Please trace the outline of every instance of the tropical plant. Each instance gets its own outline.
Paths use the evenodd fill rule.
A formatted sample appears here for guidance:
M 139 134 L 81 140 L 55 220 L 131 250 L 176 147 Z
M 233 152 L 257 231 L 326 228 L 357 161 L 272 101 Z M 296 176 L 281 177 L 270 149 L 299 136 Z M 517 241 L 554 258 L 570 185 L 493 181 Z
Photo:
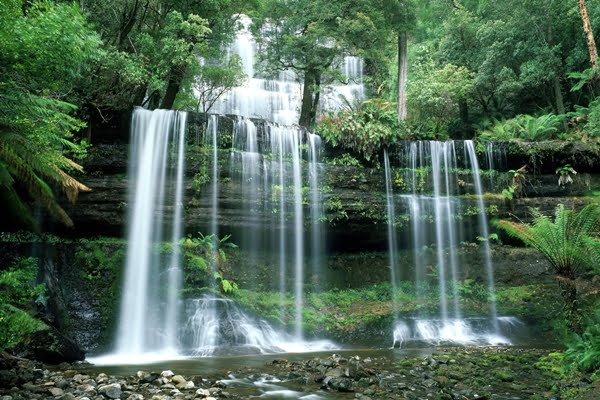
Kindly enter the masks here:
M 574 341 L 570 344 L 566 354 L 566 359 L 576 364 L 579 369 L 585 372 L 592 372 L 600 369 L 600 312 L 597 311 L 594 320 L 590 322 L 581 336 L 577 336 Z
M 557 132 L 560 124 L 564 117 L 562 116 L 551 114 L 546 114 L 538 117 L 527 115 L 521 115 L 514 118 L 517 137 L 525 141 L 535 141 L 551 139 L 553 134 Z
M 533 141 L 547 140 L 552 139 L 559 129 L 560 125 L 564 119 L 565 115 L 546 114 L 537 117 L 530 115 L 519 115 L 511 119 L 500 121 L 495 120 L 492 126 L 480 132 L 478 136 L 483 140 L 506 141 L 514 140 Z
M 237 284 L 228 280 L 223 277 L 227 256 L 225 250 L 227 248 L 237 248 L 235 244 L 228 242 L 231 236 L 227 235 L 220 239 L 215 234 L 205 235 L 199 232 L 195 237 L 189 236 L 183 240 L 182 245 L 185 263 L 185 281 L 187 286 L 192 288 L 205 287 L 214 288 L 214 283 L 218 283 L 220 290 L 225 293 L 233 291 L 237 289 Z
M 362 103 L 358 110 L 350 111 L 341 111 L 335 114 L 330 114 L 323 117 L 317 129 L 325 141 L 335 147 L 339 147 L 353 151 L 361 155 L 368 161 L 384 147 L 392 145 L 401 139 L 402 128 L 398 122 L 396 109 L 394 104 L 380 99 L 372 99 Z
M 511 200 L 515 197 L 521 197 L 523 190 L 523 184 L 525 181 L 525 174 L 527 173 L 526 166 L 522 166 L 522 167 L 516 170 L 509 170 L 508 174 L 512 174 L 512 181 L 510 185 L 506 188 L 502 190 L 502 194 L 507 200 Z
M 85 124 L 72 116 L 76 107 L 64 99 L 73 89 L 73 83 L 79 76 L 81 68 L 92 56 L 100 43 L 98 37 L 90 30 L 77 6 L 50 2 L 32 2 L 24 16 L 21 1 L 7 0 L 0 10 L 0 194 L 12 209 L 12 214 L 32 222 L 29 210 L 21 196 L 25 192 L 30 199 L 39 203 L 53 216 L 67 226 L 73 225 L 71 220 L 55 198 L 52 187 L 56 186 L 62 189 L 70 201 L 74 202 L 79 191 L 90 190 L 68 174 L 81 171 L 81 166 L 72 160 L 85 155 L 85 144 L 77 141 L 71 132 L 81 130 Z
M 496 225 L 510 235 L 519 239 L 541 252 L 549 262 L 557 276 L 567 311 L 568 321 L 575 332 L 581 332 L 581 317 L 577 302 L 577 277 L 596 268 L 594 263 L 600 257 L 598 253 L 600 237 L 600 207 L 596 204 L 590 204 L 577 213 L 572 210 L 565 209 L 564 205 L 560 204 L 556 207 L 554 221 L 534 209 L 530 209 L 534 218 L 532 225 L 504 220 L 497 221 Z
M 21 343 L 26 342 L 33 333 L 45 328 L 44 324 L 32 316 L 30 312 L 33 302 L 40 299 L 46 288 L 42 285 L 34 285 L 36 270 L 37 270 L 36 259 L 32 258 L 18 258 L 7 270 L 0 272 L 0 352 L 14 347 Z
M 572 180 L 571 174 L 576 175 L 577 173 L 574 169 L 570 164 L 567 164 L 562 167 L 557 168 L 556 170 L 556 174 L 559 175 L 558 185 L 561 186 L 565 186 L 569 184 L 573 183 L 573 178 Z

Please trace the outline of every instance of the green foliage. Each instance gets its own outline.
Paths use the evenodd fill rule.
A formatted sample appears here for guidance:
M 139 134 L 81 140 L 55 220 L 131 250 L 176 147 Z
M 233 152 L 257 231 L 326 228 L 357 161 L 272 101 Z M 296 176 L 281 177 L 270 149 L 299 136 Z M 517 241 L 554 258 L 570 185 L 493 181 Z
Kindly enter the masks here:
M 598 98 L 589 104 L 589 108 L 586 109 L 585 116 L 585 124 L 583 127 L 584 133 L 590 137 L 596 139 L 600 139 L 600 98 Z
M 516 170 L 509 170 L 508 172 L 511 176 L 511 184 L 506 188 L 502 190 L 502 195 L 508 200 L 513 200 L 513 198 L 521 196 L 523 191 L 523 185 L 526 179 L 525 176 L 526 172 L 526 165 Z
M 195 292 L 199 289 L 203 288 L 214 289 L 217 283 L 222 293 L 235 292 L 238 288 L 237 284 L 226 279 L 222 276 L 227 273 L 227 255 L 225 249 L 232 249 L 237 247 L 235 244 L 228 242 L 230 235 L 227 235 L 220 239 L 213 234 L 209 235 L 204 235 L 198 232 L 198 236 L 190 236 L 182 240 L 182 246 L 184 262 L 185 280 L 186 291 L 191 292 Z
M 82 65 L 92 57 L 99 43 L 99 39 L 90 29 L 76 6 L 49 2 L 33 2 L 24 16 L 21 11 L 22 2 L 10 0 L 4 3 L 0 18 L 0 133 L 0 194 L 12 208 L 14 213 L 32 222 L 29 211 L 22 196 L 23 192 L 32 200 L 39 202 L 50 214 L 68 226 L 73 225 L 71 220 L 55 198 L 52 186 L 59 186 L 73 203 L 79 191 L 90 190 L 67 173 L 81 172 L 81 167 L 71 160 L 85 155 L 85 145 L 74 138 L 73 131 L 83 129 L 83 123 L 72 116 L 76 106 L 64 100 L 73 88 L 73 83 L 80 75 Z
M 586 206 L 578 213 L 567 209 L 561 204 L 556 207 L 554 221 L 534 209 L 530 209 L 534 219 L 532 225 L 504 220 L 496 221 L 496 225 L 512 236 L 537 249 L 548 259 L 557 274 L 572 278 L 578 273 L 584 272 L 592 268 L 594 252 L 588 244 L 591 239 L 593 243 L 599 241 L 598 235 L 600 228 L 600 207 L 595 204 Z
M 563 166 L 556 169 L 556 174 L 559 175 L 558 185 L 561 186 L 565 186 L 569 184 L 573 183 L 573 179 L 570 174 L 574 175 L 578 174 L 570 164 L 567 164 Z
M 125 264 L 126 252 L 125 254 L 126 243 L 124 240 L 105 238 L 90 240 L 83 239 L 79 241 L 75 255 L 80 270 L 81 278 L 86 280 L 92 284 L 96 284 L 99 280 L 106 282 L 115 276 L 116 272 L 121 270 Z
M 589 324 L 581 336 L 577 336 L 574 341 L 569 344 L 569 348 L 566 353 L 566 360 L 573 362 L 579 369 L 585 372 L 591 372 L 600 370 L 600 311 L 597 311 L 594 319 Z
M 558 277 L 561 286 L 563 298 L 568 314 L 568 321 L 575 332 L 581 332 L 582 310 L 578 303 L 576 278 L 591 271 L 596 268 L 595 262 L 599 259 L 600 241 L 600 207 L 596 204 L 592 204 L 585 207 L 578 213 L 568 209 L 567 211 L 562 204 L 556 207 L 554 221 L 543 215 L 539 211 L 532 209 L 534 220 L 532 225 L 503 220 L 495 222 L 497 226 L 505 231 L 510 235 L 519 239 L 541 252 L 550 263 Z
M 32 316 L 32 303 L 41 299 L 46 288 L 42 285 L 33 285 L 37 271 L 37 260 L 33 258 L 20 258 L 7 270 L 0 272 L 0 351 L 7 350 L 27 341 L 33 333 L 45 328 L 44 324 Z
M 345 153 L 340 156 L 338 156 L 327 162 L 331 163 L 332 165 L 351 166 L 356 167 L 360 167 L 362 166 L 361 162 L 350 154 L 349 153 Z
M 199 70 L 195 74 L 193 85 L 193 96 L 195 100 L 195 106 L 191 109 L 197 112 L 201 112 L 208 113 L 217 101 L 228 91 L 234 87 L 241 86 L 247 77 L 244 73 L 242 64 L 239 56 L 232 56 L 225 60 L 217 59 L 210 60 L 212 61 L 199 66 Z
M 503 121 L 495 121 L 492 126 L 478 134 L 479 138 L 483 140 L 494 141 L 508 141 L 512 140 L 533 141 L 549 140 L 555 138 L 560 126 L 564 119 L 564 115 L 545 114 L 538 117 L 527 115 L 519 115 L 511 119 Z
M 474 74 L 465 67 L 451 64 L 446 64 L 441 67 L 437 66 L 433 58 L 433 50 L 422 45 L 413 50 L 415 54 L 411 67 L 414 73 L 410 73 L 407 88 L 409 120 L 416 130 L 422 132 L 430 132 L 434 136 L 439 136 L 447 133 L 453 124 L 460 124 L 459 103 L 473 95 L 474 85 Z
M 392 145 L 402 138 L 402 128 L 399 124 L 394 104 L 378 99 L 372 99 L 364 102 L 357 111 L 341 111 L 335 114 L 331 114 L 323 117 L 317 129 L 325 141 L 335 147 L 340 147 L 354 152 L 363 156 L 368 162 L 384 148 Z

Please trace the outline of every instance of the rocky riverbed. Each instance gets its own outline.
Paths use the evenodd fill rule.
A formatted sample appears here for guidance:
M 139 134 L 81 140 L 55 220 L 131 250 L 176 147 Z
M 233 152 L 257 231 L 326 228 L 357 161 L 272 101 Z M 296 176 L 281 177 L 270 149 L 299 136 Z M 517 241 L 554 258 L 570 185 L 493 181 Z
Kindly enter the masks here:
M 248 398 L 297 399 L 497 399 L 600 399 L 600 381 L 593 376 L 564 371 L 561 367 L 562 354 L 548 350 L 508 348 L 480 348 L 437 348 L 427 357 L 389 357 L 376 352 L 373 356 L 333 355 L 317 357 L 309 355 L 293 360 L 274 356 L 260 366 L 236 367 L 230 371 L 220 369 L 201 375 L 180 374 L 175 370 L 153 371 L 147 368 L 131 374 L 114 375 L 90 364 L 64 364 L 57 367 L 48 367 L 41 364 L 22 360 L 4 360 L 0 372 L 0 400 L 52 399 L 61 400 L 97 400 L 116 399 L 139 400 L 244 399 Z

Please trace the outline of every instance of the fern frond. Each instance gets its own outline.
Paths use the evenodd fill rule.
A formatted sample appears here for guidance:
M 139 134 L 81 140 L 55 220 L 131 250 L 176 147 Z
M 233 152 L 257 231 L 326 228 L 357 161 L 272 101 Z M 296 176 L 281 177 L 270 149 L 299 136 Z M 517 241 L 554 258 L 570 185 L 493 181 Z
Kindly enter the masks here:
M 540 251 L 548 260 L 557 273 L 571 278 L 574 273 L 583 268 L 593 267 L 600 259 L 597 249 L 597 237 L 600 226 L 600 209 L 597 204 L 584 207 L 578 214 L 571 210 L 566 210 L 563 205 L 558 205 L 555 210 L 555 217 L 553 222 L 549 217 L 542 215 L 539 211 L 532 209 L 531 212 L 534 218 L 532 225 L 503 220 L 495 222 L 496 226 L 502 229 L 512 237 L 518 238 L 526 244 Z

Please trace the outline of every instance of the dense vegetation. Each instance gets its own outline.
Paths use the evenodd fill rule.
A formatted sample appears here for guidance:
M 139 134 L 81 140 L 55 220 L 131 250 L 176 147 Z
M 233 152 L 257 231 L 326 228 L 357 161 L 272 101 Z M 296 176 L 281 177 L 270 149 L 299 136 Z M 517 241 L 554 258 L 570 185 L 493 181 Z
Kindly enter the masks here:
M 254 18 L 253 31 L 262 50 L 256 66 L 265 77 L 292 68 L 304 85 L 298 125 L 318 130 L 328 144 L 343 151 L 348 165 L 376 160 L 382 149 L 405 139 L 475 138 L 481 141 L 584 141 L 597 150 L 600 143 L 600 106 L 597 57 L 592 34 L 600 28 L 600 5 L 596 2 L 554 0 L 425 0 L 173 0 L 33 1 L 3 0 L 0 6 L 0 201 L 4 210 L 0 228 L 41 229 L 34 217 L 39 208 L 67 227 L 74 225 L 64 208 L 65 200 L 75 202 L 80 191 L 89 191 L 80 162 L 102 131 L 99 127 L 115 121 L 137 106 L 209 112 L 221 94 L 245 80 L 238 58 L 228 58 L 222 48 L 232 41 L 243 13 Z M 532 226 L 503 220 L 497 226 L 540 251 L 550 262 L 558 278 L 572 342 L 564 362 L 590 372 L 600 368 L 600 316 L 593 312 L 597 304 L 582 304 L 591 282 L 597 282 L 600 262 L 598 208 L 592 205 L 575 212 L 558 205 L 554 221 L 534 210 Z M 36 259 L 19 258 L 0 266 L 0 351 L 16 347 L 45 325 L 33 316 L 44 299 L 44 288 L 35 284 Z M 272 294 L 246 291 L 230 279 L 226 251 L 234 247 L 224 239 L 200 235 L 183 240 L 188 293 L 197 293 L 199 287 L 232 296 L 251 309 L 260 309 L 280 319 Z M 382 302 L 390 287 L 373 287 L 359 290 L 333 291 L 311 294 L 305 314 L 309 326 L 326 330 L 377 320 L 392 306 Z M 368 100 L 320 116 L 317 108 L 326 85 L 343 80 L 338 67 L 348 54 L 364 58 Z M 122 252 L 109 255 L 90 244 L 79 256 L 86 281 L 102 278 L 107 265 L 121 264 Z M 324 318 L 320 310 L 328 309 L 345 315 L 357 299 L 377 301 L 377 305 L 340 321 Z M 460 286 L 460 296 L 477 311 L 476 297 L 487 300 L 493 295 L 469 281 Z M 519 195 L 524 169 L 516 169 L 504 195 L 510 200 Z M 512 311 L 516 295 L 507 289 L 498 291 L 499 302 Z M 413 287 L 402 290 L 408 313 L 415 310 Z M 575 171 L 569 164 L 556 171 L 565 186 Z

